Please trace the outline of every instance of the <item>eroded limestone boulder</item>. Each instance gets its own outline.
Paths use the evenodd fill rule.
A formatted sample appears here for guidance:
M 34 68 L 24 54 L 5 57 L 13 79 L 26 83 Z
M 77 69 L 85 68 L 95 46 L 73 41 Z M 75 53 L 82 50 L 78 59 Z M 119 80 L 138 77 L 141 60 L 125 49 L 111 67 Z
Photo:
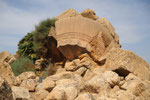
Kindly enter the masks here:
M 15 80 L 15 78 L 14 73 L 13 73 L 11 68 L 9 64 L 8 63 L 0 62 L 0 77 L 7 81 L 9 85 L 13 86 L 12 85 L 14 84 Z
M 24 79 L 20 86 L 21 87 L 27 88 L 29 91 L 34 91 L 36 86 L 37 85 L 35 80 L 33 79 L 26 79 L 25 81 Z
M 56 31 L 57 37 L 56 39 L 58 43 L 58 48 L 66 58 L 71 60 L 75 58 L 81 54 L 83 53 L 90 52 L 90 47 L 89 43 L 95 35 L 97 35 L 100 29 L 101 29 L 101 25 L 97 22 L 93 20 L 87 18 L 81 17 L 71 17 L 69 18 L 68 18 L 56 21 L 55 26 L 56 24 Z
M 16 77 L 19 83 L 20 83 L 24 80 L 31 79 L 35 79 L 36 77 L 35 73 L 31 71 L 27 71 L 29 72 L 24 72 L 20 74 L 20 75 Z
M 92 10 L 88 8 L 89 9 L 87 9 L 80 13 L 83 17 L 86 17 L 94 20 L 98 19 L 98 16 L 96 16 L 96 13 Z
M 130 73 L 134 73 L 134 74 L 142 79 L 146 80 L 150 80 L 150 67 L 148 63 L 144 60 L 132 52 L 130 51 L 126 51 L 122 49 L 118 48 L 113 48 L 108 54 L 106 59 L 107 59 L 106 61 L 105 70 L 112 70 L 116 72 L 121 76 L 125 77 Z
M 131 73 L 125 78 L 126 82 L 120 87 L 126 90 L 126 92 L 127 92 L 135 96 L 135 97 L 140 99 L 141 100 L 146 100 L 150 99 L 150 93 L 149 95 L 150 89 L 150 82 L 144 81 L 138 77 Z
M 0 99 L 3 100 L 13 100 L 13 96 L 12 91 L 9 84 L 3 79 L 0 77 Z
M 78 12 L 71 8 L 67 10 L 62 13 L 55 18 L 60 19 L 72 17 L 81 16 Z
M 71 18 L 67 18 L 60 20 L 56 21 L 55 26 L 56 24 L 56 35 L 52 37 L 55 37 L 57 41 L 57 46 L 59 50 L 64 56 L 67 59 L 72 60 L 76 58 L 80 55 L 84 53 L 87 53 L 91 55 L 96 61 L 104 63 L 102 58 L 106 59 L 105 56 L 105 55 L 112 47 L 116 47 L 120 48 L 119 39 L 118 35 L 115 32 L 112 25 L 105 19 L 105 20 L 103 19 L 99 21 L 95 21 L 91 19 L 83 17 L 69 17 Z
M 69 100 L 74 100 L 79 92 L 81 88 L 82 87 L 80 82 L 76 80 L 76 81 L 72 79 L 62 79 L 56 82 L 56 86 L 51 92 L 48 96 L 47 98 L 52 98 L 58 100 L 66 100 L 64 99 Z
M 18 99 L 22 99 L 25 100 L 23 99 L 27 100 L 31 97 L 30 96 L 28 89 L 21 87 L 13 86 L 12 89 L 13 95 L 14 93 L 15 100 Z
M 36 91 L 45 90 L 49 91 L 50 92 L 55 86 L 55 82 L 50 79 L 46 80 L 39 84 L 38 85 L 36 88 Z
M 93 96 L 91 94 L 87 93 L 82 93 L 78 95 L 78 97 L 74 100 L 95 100 Z
M 39 91 L 35 93 L 34 98 L 36 100 L 44 100 L 47 96 L 49 93 L 48 91 L 44 90 L 39 90 Z
M 67 98 L 64 90 L 61 90 L 57 91 L 53 91 L 50 93 L 48 95 L 45 100 L 67 100 Z

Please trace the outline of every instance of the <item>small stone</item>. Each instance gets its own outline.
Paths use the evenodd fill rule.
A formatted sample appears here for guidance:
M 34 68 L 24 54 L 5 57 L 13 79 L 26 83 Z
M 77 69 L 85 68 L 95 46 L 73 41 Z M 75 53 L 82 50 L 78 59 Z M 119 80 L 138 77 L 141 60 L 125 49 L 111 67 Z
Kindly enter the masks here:
M 43 100 L 48 96 L 49 92 L 45 90 L 39 90 L 39 91 L 35 93 L 34 98 L 36 100 Z
M 79 96 L 74 100 L 95 100 L 93 96 L 90 94 L 86 93 L 83 93 L 79 94 Z
M 36 86 L 36 91 L 42 90 L 46 90 L 50 92 L 55 86 L 55 82 L 49 79 L 50 80 L 44 81 L 42 83 L 38 84 L 37 88 Z
M 12 91 L 16 99 L 27 99 L 27 100 L 31 97 L 30 96 L 28 89 L 21 87 L 13 86 L 12 89 Z
M 104 79 L 109 83 L 111 87 L 115 87 L 114 86 L 119 84 L 120 80 L 120 78 L 117 73 L 110 71 L 105 71 L 103 74 Z
M 25 72 L 21 74 L 18 76 L 17 76 L 21 82 L 22 81 L 28 79 L 35 79 L 36 77 L 35 73 L 31 71 L 27 72 Z
M 77 74 L 81 76 L 84 76 L 85 72 L 86 74 L 87 68 L 83 67 L 82 67 L 80 68 L 76 71 L 75 70 L 75 74 Z
M 26 79 L 28 80 L 24 80 L 21 84 L 20 86 L 26 88 L 30 91 L 34 91 L 36 86 L 36 83 L 34 79 Z
M 50 93 L 48 95 L 45 100 L 67 100 L 67 98 L 64 90 L 61 90 L 57 91 L 53 91 Z

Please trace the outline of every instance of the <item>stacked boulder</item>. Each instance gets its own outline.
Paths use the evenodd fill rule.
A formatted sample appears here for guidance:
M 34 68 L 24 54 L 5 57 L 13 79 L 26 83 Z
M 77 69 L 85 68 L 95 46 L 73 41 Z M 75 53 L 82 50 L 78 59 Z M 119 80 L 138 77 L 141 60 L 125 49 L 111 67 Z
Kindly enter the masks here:
M 78 12 L 72 9 L 70 9 L 68 10 L 56 17 L 58 20 L 55 24 L 56 28 L 54 29 L 52 28 L 49 34 L 49 36 L 55 38 L 57 42 L 57 47 L 59 51 L 63 54 L 66 59 L 72 60 L 76 58 L 80 55 L 84 53 L 88 53 L 95 61 L 102 63 L 105 59 L 105 55 L 112 47 L 119 48 L 122 46 L 119 43 L 119 37 L 115 32 L 114 27 L 104 18 L 100 18 L 98 21 L 97 18 L 98 18 L 93 10 L 88 9 L 79 14 Z

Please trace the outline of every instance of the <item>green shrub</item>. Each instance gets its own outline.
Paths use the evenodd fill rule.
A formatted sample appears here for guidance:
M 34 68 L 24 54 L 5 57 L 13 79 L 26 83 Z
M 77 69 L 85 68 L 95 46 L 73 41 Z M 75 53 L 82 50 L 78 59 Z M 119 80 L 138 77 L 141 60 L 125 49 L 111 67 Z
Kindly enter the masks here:
M 22 73 L 28 71 L 33 71 L 34 69 L 34 67 L 33 60 L 30 60 L 29 58 L 22 56 L 19 57 L 19 58 L 12 63 L 10 65 L 12 69 L 13 73 L 14 71 L 15 76 L 17 76 Z
M 46 19 L 48 20 L 44 20 L 40 22 L 40 24 L 35 27 L 35 31 L 33 32 L 34 36 L 34 50 L 38 56 L 46 58 L 47 55 L 49 55 L 48 44 L 47 46 L 48 42 L 48 36 L 51 26 L 55 27 L 55 23 L 56 19 Z
M 47 19 L 42 21 L 38 24 L 40 25 L 35 26 L 35 30 L 30 33 L 29 33 L 19 41 L 18 46 L 18 50 L 17 52 L 19 55 L 28 57 L 33 60 L 35 61 L 37 59 L 41 57 L 47 58 L 46 57 L 48 54 L 49 56 L 49 51 L 47 46 L 48 40 L 48 34 L 51 27 L 51 26 L 55 26 L 55 23 L 56 19 Z
M 33 33 L 29 33 L 19 41 L 18 45 L 18 49 L 17 53 L 22 56 L 26 56 L 30 58 L 31 59 L 35 60 L 39 58 L 38 57 L 33 49 Z

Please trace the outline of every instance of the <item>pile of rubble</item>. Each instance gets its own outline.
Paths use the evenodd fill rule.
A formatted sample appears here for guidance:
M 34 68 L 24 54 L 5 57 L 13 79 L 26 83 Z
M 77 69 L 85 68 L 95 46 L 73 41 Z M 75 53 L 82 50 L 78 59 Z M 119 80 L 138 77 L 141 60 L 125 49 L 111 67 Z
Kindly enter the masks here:
M 79 13 L 72 9 L 70 9 L 57 16 L 58 20 L 59 19 L 56 23 L 56 27 L 51 28 L 49 36 L 57 41 L 57 46 L 55 43 L 55 48 L 51 48 L 58 61 L 61 56 L 59 55 L 60 53 L 67 59 L 64 65 L 56 62 L 54 67 L 56 71 L 55 74 L 49 76 L 44 79 L 40 83 L 40 77 L 33 72 L 25 72 L 16 77 L 14 75 L 9 64 L 9 63 L 16 59 L 7 52 L 0 53 L 0 99 L 5 100 L 40 100 L 150 100 L 150 65 L 145 61 L 141 58 L 132 52 L 121 49 L 121 45 L 119 43 L 119 38 L 115 31 L 113 27 L 104 17 L 99 20 L 95 20 L 98 18 L 95 14 L 95 12 L 89 9 L 86 10 L 81 13 Z

